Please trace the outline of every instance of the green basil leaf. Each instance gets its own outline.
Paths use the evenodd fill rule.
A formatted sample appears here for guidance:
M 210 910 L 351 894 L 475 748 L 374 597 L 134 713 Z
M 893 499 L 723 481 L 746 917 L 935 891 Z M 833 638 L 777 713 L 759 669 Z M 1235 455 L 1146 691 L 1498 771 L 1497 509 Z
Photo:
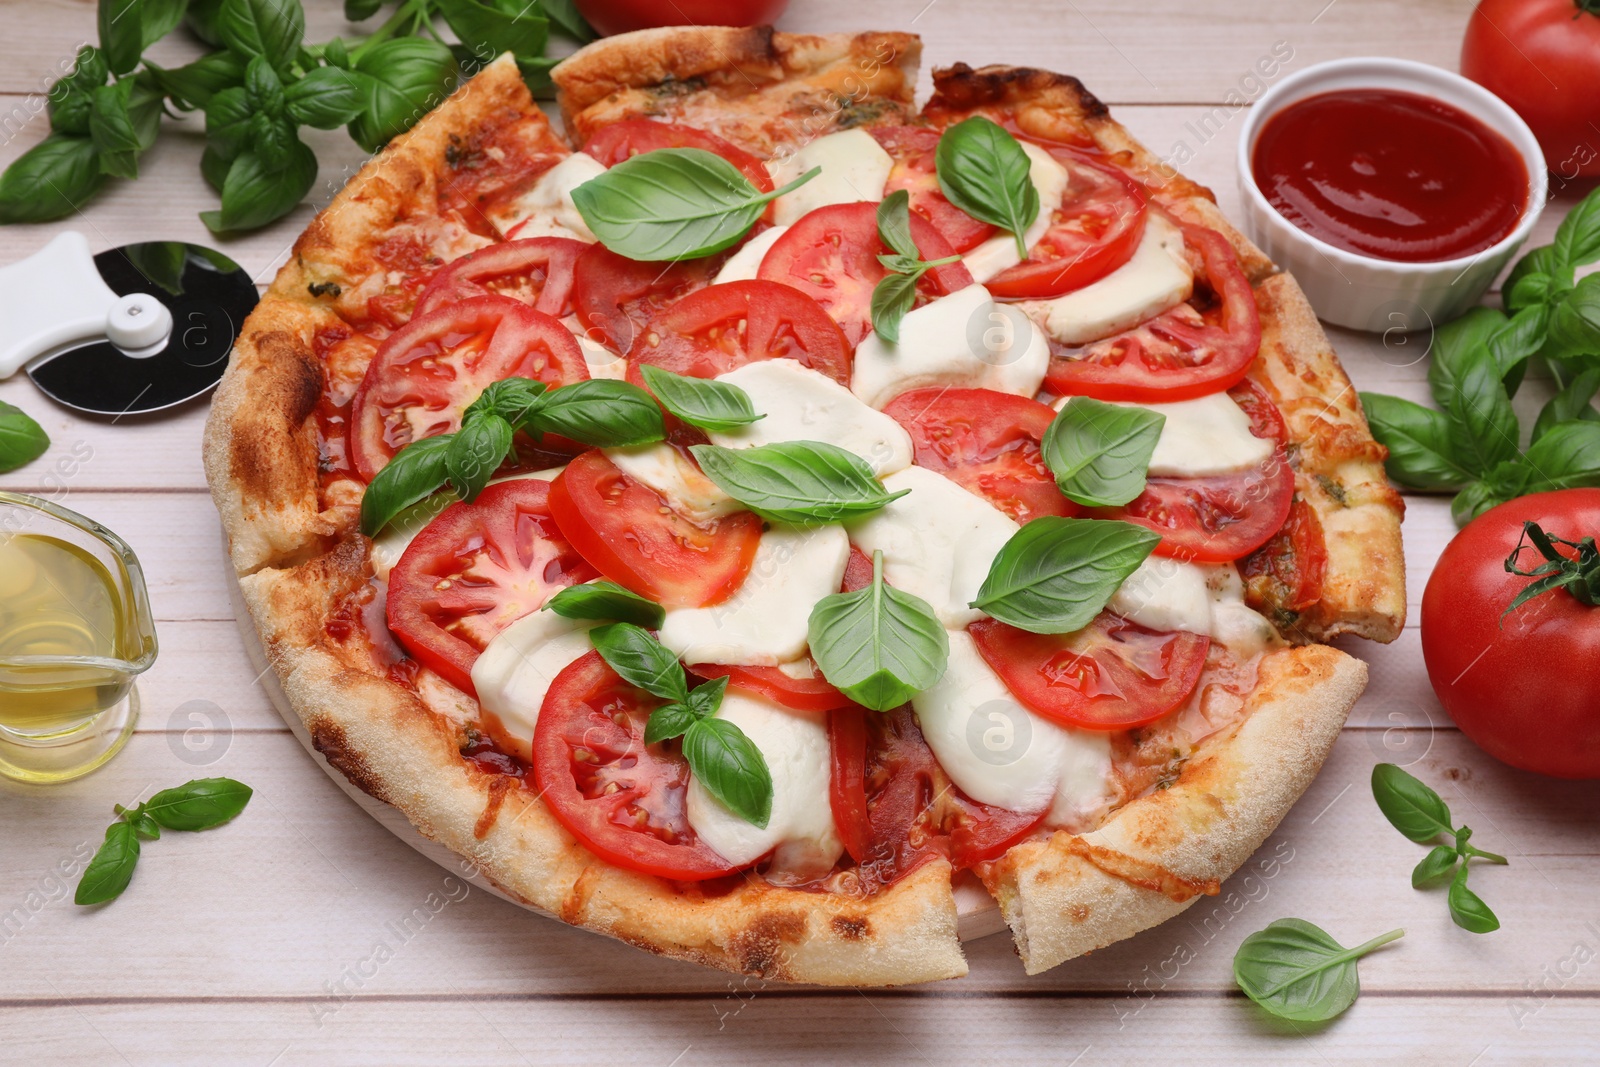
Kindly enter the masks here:
M 708 681 L 691 690 L 689 695 L 688 706 L 700 717 L 715 715 L 722 703 L 730 680 L 726 675 Z
M 361 503 L 361 530 L 367 537 L 374 537 L 401 512 L 437 492 L 449 478 L 447 460 L 452 435 L 445 434 L 412 442 L 401 449 L 378 473 L 366 489 Z
M 302 141 L 294 140 L 288 164 L 279 168 L 269 168 L 253 151 L 245 151 L 233 160 L 223 187 L 221 211 L 201 212 L 201 218 L 212 232 L 220 234 L 259 228 L 287 214 L 304 198 L 315 182 L 317 167 L 315 155 Z
M 1072 397 L 1049 424 L 1041 443 L 1042 454 L 1062 493 L 1074 502 L 1091 507 L 1123 506 L 1137 497 L 1145 490 L 1148 467 L 1166 420 L 1164 415 L 1139 407 L 1107 403 L 1085 397 Z
M 574 0 L 537 0 L 547 18 L 564 34 L 581 43 L 592 41 L 596 35 L 578 10 Z
M 92 46 L 83 46 L 78 52 L 72 72 L 55 82 L 47 94 L 47 109 L 53 130 L 62 133 L 87 136 L 89 132 L 88 122 L 94 91 L 106 83 L 109 73 L 101 52 Z
M 1029 256 L 1023 235 L 1041 211 L 1039 194 L 1031 179 L 1031 160 L 1011 133 L 984 116 L 975 116 L 946 129 L 940 137 L 935 155 L 937 177 L 941 191 L 955 206 L 975 218 L 1008 230 L 1014 234 L 1021 259 Z
M 225 184 L 228 172 L 231 168 L 232 158 L 223 156 L 214 146 L 209 145 L 203 150 L 200 162 L 200 169 L 202 177 L 219 195 Z
M 20 409 L 0 400 L 0 474 L 19 468 L 36 459 L 48 449 L 50 442 L 48 435 L 38 423 Z
M 475 500 L 511 451 L 514 431 L 510 423 L 496 414 L 488 413 L 469 420 L 455 433 L 445 454 L 446 468 L 451 484 L 459 496 L 469 503 Z
M 1459 855 L 1454 847 L 1447 845 L 1439 845 L 1432 849 L 1417 865 L 1412 872 L 1411 881 L 1414 888 L 1421 888 L 1439 881 L 1449 876 L 1455 868 Z
M 493 382 L 468 406 L 463 415 L 463 421 L 469 421 L 483 414 L 495 414 L 514 426 L 522 424 L 528 419 L 548 389 L 546 384 L 533 379 L 514 377 Z
M 1450 915 L 1455 924 L 1469 932 L 1484 934 L 1499 929 L 1501 924 L 1494 912 L 1473 892 L 1467 888 L 1468 865 L 1464 862 L 1457 870 L 1448 890 L 1447 899 Z
M 382 7 L 385 0 L 344 0 L 343 8 L 345 17 L 349 22 L 361 22 L 375 15 Z
M 138 809 L 127 813 L 126 820 L 140 838 L 150 840 L 160 839 L 161 826 L 142 806 Z
M 585 620 L 611 620 L 631 623 L 642 628 L 658 628 L 664 620 L 665 611 L 661 605 L 608 580 L 600 579 L 563 588 L 545 604 L 546 608 L 565 618 Z
M 1503 295 L 1505 309 L 1509 313 L 1514 313 L 1534 307 L 1543 306 L 1555 293 L 1555 282 L 1550 275 L 1536 271 L 1529 271 L 1517 279 L 1514 284 L 1509 283 Z
M 700 718 L 683 734 L 682 749 L 691 771 L 709 793 L 732 813 L 760 828 L 765 828 L 770 820 L 773 792 L 771 775 L 762 753 L 737 725 L 724 719 Z
M 1503 285 L 1502 294 L 1508 313 L 1519 310 L 1537 294 L 1539 300 L 1546 300 L 1573 285 L 1574 268 L 1562 260 L 1552 245 L 1538 247 L 1523 256 L 1513 268 Z M 1525 280 L 1534 275 L 1544 275 L 1547 281 L 1542 284 Z
M 251 124 L 255 114 L 244 87 L 240 85 L 217 90 L 209 99 L 205 107 L 207 143 L 221 157 L 230 162 L 249 146 Z
M 142 0 L 140 18 L 142 48 L 147 48 L 175 29 L 182 20 L 187 7 L 187 0 Z
M 1568 212 L 1558 227 L 1551 248 L 1553 258 L 1570 268 L 1588 264 L 1600 258 L 1600 190 L 1591 190 L 1589 194 Z
M 273 67 L 281 71 L 287 70 L 297 56 L 305 35 L 305 16 L 300 0 L 223 0 L 216 16 L 216 31 L 226 46 L 242 56 L 264 56 Z
M 1447 419 L 1443 414 L 1410 401 L 1381 394 L 1361 393 L 1360 398 L 1374 437 L 1389 449 L 1386 469 L 1390 477 L 1402 486 L 1429 491 L 1457 491 L 1473 480 L 1473 473 L 1455 459 Z
M 692 707 L 682 703 L 668 703 L 652 712 L 647 722 L 644 737 L 645 744 L 657 744 L 683 735 L 700 717 Z
M 1327 933 L 1304 919 L 1284 918 L 1245 938 L 1234 957 L 1234 977 L 1241 991 L 1272 1015 L 1297 1022 L 1316 1023 L 1330 1020 L 1347 1010 L 1359 994 L 1358 958 L 1404 935 L 1402 930 L 1392 931 L 1354 948 L 1345 949 Z
M 119 819 L 107 828 L 104 840 L 87 867 L 78 884 L 74 898 L 77 905 L 92 905 L 106 902 L 116 898 L 125 890 L 130 882 L 140 854 L 140 843 L 133 827 L 128 823 Z
M 133 83 L 124 81 L 98 88 L 93 95 L 89 119 L 90 138 L 96 151 L 102 171 L 110 176 L 134 179 L 138 176 L 137 160 L 140 149 L 139 137 L 129 113 L 129 95 Z
M 1009 624 L 1034 633 L 1070 633 L 1087 626 L 1160 541 L 1158 533 L 1121 521 L 1046 516 L 1029 522 L 1001 548 L 972 605 Z
M 1415 777 L 1394 764 L 1381 762 L 1373 767 L 1371 785 L 1375 800 L 1380 810 L 1395 828 L 1416 843 L 1428 843 L 1441 834 L 1452 835 L 1451 816 L 1447 805 L 1435 791 Z
M 253 794 L 252 788 L 230 778 L 219 777 L 192 780 L 180 786 L 159 791 L 141 809 L 164 828 L 181 831 L 201 831 L 226 823 L 242 812 Z
M 537 56 L 544 52 L 548 41 L 548 21 L 533 5 L 522 0 L 514 10 L 505 11 L 479 0 L 452 0 L 440 6 L 440 10 L 451 29 L 475 56 L 486 62 L 507 51 L 517 55 Z
M 646 385 L 665 409 L 684 422 L 708 431 L 732 431 L 764 418 L 764 414 L 755 412 L 749 396 L 743 389 L 733 384 L 679 375 L 656 366 L 643 364 L 641 370 Z
M 103 186 L 106 176 L 100 167 L 96 150 L 90 138 L 57 133 L 51 135 L 13 161 L 0 176 L 0 223 L 40 222 L 55 219 L 74 213 Z
M 1451 455 L 1472 473 L 1481 476 L 1496 464 L 1517 455 L 1520 429 L 1503 380 L 1503 373 L 1489 348 L 1490 341 L 1508 321 L 1499 311 L 1481 307 L 1439 329 L 1436 334 L 1429 371 L 1429 385 L 1448 422 Z
M 751 511 L 771 521 L 802 526 L 823 524 L 866 516 L 910 491 L 888 494 L 862 459 L 845 449 L 824 442 L 790 441 L 739 449 L 697 444 L 689 449 L 706 475 L 720 488 Z
M 1537 442 L 1558 424 L 1576 420 L 1600 421 L 1600 412 L 1595 409 L 1592 400 L 1600 388 L 1600 368 L 1590 368 L 1582 371 L 1541 408 L 1532 432 L 1532 441 Z
M 368 77 L 362 82 L 367 94 L 362 111 L 348 126 L 351 137 L 366 150 L 375 152 L 390 140 L 406 130 L 448 96 L 457 79 L 458 63 L 448 47 L 436 41 L 418 37 L 402 37 L 384 41 L 368 50 L 360 50 L 353 68 Z
M 223 48 L 223 42 L 217 30 L 217 23 L 222 0 L 190 0 L 185 16 L 185 25 L 204 43 L 214 48 Z
M 138 64 L 144 46 L 141 10 L 147 0 L 98 0 L 97 15 L 100 50 L 111 72 L 119 76 L 131 72 Z
M 919 273 L 887 273 L 874 287 L 870 307 L 871 319 L 874 330 L 881 339 L 891 344 L 899 344 L 899 327 L 905 315 L 914 305 Z
M 634 155 L 572 190 L 572 201 L 593 233 L 612 251 L 640 262 L 701 258 L 732 246 L 748 232 L 770 201 L 808 181 L 821 171 L 817 168 L 781 189 L 763 194 L 732 164 L 714 153 L 698 148 L 666 148 Z
M 1547 357 L 1566 358 L 1585 356 L 1600 356 L 1600 274 L 1589 274 L 1578 281 L 1575 287 L 1564 294 L 1556 303 L 1550 314 L 1547 337 L 1543 352 Z
M 1528 473 L 1521 492 L 1510 494 L 1515 496 L 1560 489 L 1600 486 L 1600 422 L 1583 419 L 1556 425 L 1547 430 L 1524 454 L 1518 466 Z
M 286 88 L 285 99 L 288 114 L 298 123 L 319 129 L 332 130 L 353 121 L 361 112 L 366 94 L 363 84 L 366 76 L 358 72 L 342 70 L 336 65 L 316 68 Z
M 264 56 L 257 55 L 251 58 L 247 65 L 243 87 L 252 110 L 275 116 L 282 116 L 285 107 L 283 83 L 269 60 Z
M 1514 394 L 1523 377 L 1528 359 L 1539 352 L 1545 345 L 1551 310 L 1541 303 L 1520 310 L 1502 326 L 1491 334 L 1487 342 L 1491 354 L 1510 392 Z
M 517 65 L 530 92 L 536 99 L 552 101 L 555 97 L 555 89 L 550 73 L 565 57 L 549 56 L 517 57 Z
M 275 117 L 265 112 L 257 112 L 249 124 L 249 139 L 251 148 L 263 167 L 273 171 L 283 168 L 292 160 L 297 142 L 297 128 L 287 116 Z
M 598 447 L 621 447 L 652 443 L 665 439 L 665 429 L 660 409 L 648 393 L 630 383 L 606 379 L 590 379 L 546 392 L 533 407 L 525 421 L 531 433 L 553 432 L 578 442 Z
M 861 705 L 879 711 L 892 710 L 938 682 L 947 668 L 949 644 L 946 632 L 926 601 L 889 586 L 882 581 L 882 552 L 874 552 L 873 583 L 859 590 L 826 596 L 815 605 L 809 617 L 808 632 L 811 653 L 828 682 Z
M 676 703 L 684 703 L 690 699 L 685 671 L 675 655 L 663 646 L 643 628 L 627 622 L 615 622 L 590 630 L 591 642 L 612 669 L 625 681 L 661 699 Z
M 1516 495 L 1521 494 L 1507 488 L 1501 476 L 1506 468 L 1516 466 L 1512 464 L 1502 464 L 1494 470 L 1495 478 L 1493 482 L 1488 479 L 1473 481 L 1462 488 L 1451 501 L 1451 511 L 1453 520 L 1458 527 L 1462 527 L 1479 515 Z
M 885 244 L 897 253 L 902 261 L 921 262 L 921 252 L 915 243 L 910 228 L 909 192 L 903 188 L 889 194 L 879 203 L 876 213 L 878 233 Z

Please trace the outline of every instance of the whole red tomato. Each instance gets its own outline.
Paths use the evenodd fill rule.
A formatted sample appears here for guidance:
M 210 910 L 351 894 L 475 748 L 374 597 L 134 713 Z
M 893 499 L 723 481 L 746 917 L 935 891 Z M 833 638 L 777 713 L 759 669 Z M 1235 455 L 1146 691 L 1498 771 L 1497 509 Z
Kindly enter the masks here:
M 597 32 L 605 36 L 653 27 L 692 25 L 715 26 L 748 26 L 768 24 L 778 18 L 788 5 L 788 0 L 674 0 L 670 3 L 663 0 L 576 0 L 578 10 Z
M 1600 606 L 1588 606 L 1564 588 L 1543 592 L 1503 616 L 1513 599 L 1535 579 L 1508 573 L 1505 563 L 1523 537 L 1525 522 L 1533 521 L 1549 536 L 1576 543 L 1600 533 L 1600 489 L 1582 488 L 1535 494 L 1495 507 L 1468 524 L 1444 550 L 1428 582 L 1422 601 L 1421 637 L 1428 674 L 1441 703 L 1464 732 L 1490 755 L 1522 769 L 1563 778 L 1600 778 Z M 1546 561 L 1535 548 L 1525 547 L 1516 561 L 1522 571 Z M 1579 554 L 1572 547 L 1556 546 L 1561 555 L 1572 560 Z
M 1600 175 L 1600 71 L 1600 0 L 1481 0 L 1469 21 L 1460 60 L 1461 73 L 1499 96 L 1525 120 L 1543 148 L 1548 168 L 1559 176 Z

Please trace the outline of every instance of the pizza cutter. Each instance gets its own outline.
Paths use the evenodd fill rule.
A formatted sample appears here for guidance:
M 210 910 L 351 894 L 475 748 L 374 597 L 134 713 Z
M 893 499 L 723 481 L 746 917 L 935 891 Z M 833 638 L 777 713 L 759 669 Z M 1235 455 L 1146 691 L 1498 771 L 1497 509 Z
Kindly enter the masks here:
M 141 242 L 93 254 L 83 234 L 67 230 L 31 256 L 0 269 L 0 380 L 22 368 L 43 392 L 58 403 L 86 413 L 116 416 L 164 410 L 208 393 L 221 380 L 237 332 L 259 298 L 251 277 L 228 257 L 205 247 L 174 241 Z

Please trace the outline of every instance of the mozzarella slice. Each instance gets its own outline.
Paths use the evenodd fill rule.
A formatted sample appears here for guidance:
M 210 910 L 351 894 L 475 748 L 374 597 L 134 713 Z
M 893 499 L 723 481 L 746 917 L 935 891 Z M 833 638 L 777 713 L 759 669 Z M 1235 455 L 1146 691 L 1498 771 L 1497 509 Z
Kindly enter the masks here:
M 572 200 L 572 190 L 604 172 L 606 167 L 585 153 L 575 153 L 549 169 L 527 190 L 506 204 L 491 211 L 488 218 L 506 235 L 517 239 L 545 236 L 560 236 L 592 242 L 596 240 Z
M 943 625 L 956 629 L 984 617 L 984 613 L 968 606 L 986 578 L 994 558 L 1020 526 L 989 503 L 936 472 L 915 465 L 884 479 L 884 486 L 890 493 L 909 488 L 912 492 L 850 526 L 850 539 L 870 558 L 876 550 L 884 553 L 884 577 L 890 584 L 928 602 Z
M 592 621 L 567 619 L 549 610 L 539 610 L 518 620 L 491 640 L 472 667 L 471 677 L 484 713 L 494 716 L 501 728 L 496 739 L 514 746 L 512 754 L 531 764 L 531 744 L 539 712 L 553 679 L 566 667 L 592 649 L 588 631 L 597 623 Z
M 736 690 L 728 691 L 715 717 L 737 725 L 762 753 L 771 774 L 774 791 L 771 814 L 767 827 L 759 828 L 729 811 L 705 789 L 698 778 L 691 776 L 686 795 L 686 817 L 698 837 L 732 864 L 746 865 L 772 852 L 768 878 L 779 882 L 804 880 L 827 874 L 844 850 L 835 829 L 829 795 L 830 756 L 824 713 L 791 710 Z
M 1276 631 L 1265 618 L 1243 602 L 1243 585 L 1234 564 L 1200 565 L 1151 555 L 1128 578 L 1108 604 L 1108 610 L 1142 626 L 1159 631 L 1181 630 L 1209 636 L 1247 658 L 1277 641 Z
M 993 300 L 983 286 L 975 284 L 907 313 L 901 323 L 899 344 L 890 344 L 871 333 L 857 346 L 851 390 L 865 402 L 879 409 L 905 390 L 932 385 L 976 387 L 1031 397 L 1039 391 L 1050 357 L 1048 341 L 1035 324 L 1015 305 L 1002 305 Z
M 866 130 L 858 128 L 834 133 L 813 140 L 771 169 L 775 184 L 781 187 L 815 167 L 821 167 L 821 173 L 795 190 L 776 199 L 774 211 L 775 222 L 782 226 L 790 226 L 812 210 L 834 204 L 881 200 L 894 161 Z
M 1040 210 L 1034 222 L 1024 233 L 1024 243 L 1031 248 L 1048 232 L 1070 184 L 1070 176 L 1065 167 L 1042 148 L 1025 141 L 1019 142 L 1030 159 L 1030 177 L 1039 194 Z M 1014 235 L 1007 231 L 985 240 L 964 255 L 963 263 L 976 281 L 983 283 L 1021 262 Z
M 1249 415 L 1223 391 L 1191 400 L 1142 406 L 1166 416 L 1166 420 L 1153 453 L 1149 469 L 1151 476 L 1195 477 L 1228 473 L 1255 467 L 1266 461 L 1275 450 L 1275 442 L 1252 435 Z
M 692 461 L 669 444 L 658 444 L 604 450 L 605 455 L 628 477 L 649 487 L 662 496 L 674 510 L 697 523 L 707 523 L 744 509 L 705 476 Z
M 832 443 L 861 457 L 879 477 L 909 467 L 912 461 L 912 441 L 906 430 L 892 418 L 862 403 L 855 395 L 829 377 L 787 358 L 752 362 L 720 376 L 716 380 L 738 386 L 749 395 L 755 410 L 766 417 L 732 432 L 710 432 L 713 443 L 732 448 L 802 440 Z
M 1026 305 L 1043 323 L 1051 338 L 1065 345 L 1080 345 L 1127 330 L 1189 298 L 1193 289 L 1193 272 L 1183 255 L 1184 243 L 1180 229 L 1154 212 L 1147 219 L 1142 239 L 1130 260 L 1106 276 L 1082 288 L 1056 298 Z
M 370 555 L 375 577 L 387 582 L 389 574 L 416 536 L 447 507 L 459 499 L 453 493 L 439 492 L 400 512 L 372 541 Z M 559 475 L 565 467 L 557 467 L 534 472 L 520 472 L 492 479 L 490 485 L 526 478 L 536 478 L 549 482 Z
M 767 252 L 787 230 L 788 226 L 773 226 L 745 243 L 728 259 L 714 279 L 714 284 L 757 279 L 760 265 Z
M 1236 566 L 1230 563 L 1210 567 L 1207 581 L 1211 596 L 1211 637 L 1229 648 L 1235 655 L 1247 658 L 1264 651 L 1281 640 L 1275 628 L 1265 617 L 1245 604 L 1243 583 Z
M 806 653 L 809 615 L 817 601 L 839 591 L 849 554 L 849 540 L 841 527 L 831 526 L 803 529 L 774 524 L 763 533 L 744 583 L 726 601 L 706 607 L 669 610 L 659 630 L 659 641 L 686 662 L 773 666 L 798 659 Z

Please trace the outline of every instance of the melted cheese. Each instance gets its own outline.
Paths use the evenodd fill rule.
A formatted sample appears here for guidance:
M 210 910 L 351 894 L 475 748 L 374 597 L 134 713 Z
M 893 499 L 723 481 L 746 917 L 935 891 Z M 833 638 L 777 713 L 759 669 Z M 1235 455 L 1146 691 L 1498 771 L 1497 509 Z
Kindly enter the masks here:
M 592 649 L 588 634 L 596 622 L 568 619 L 547 610 L 538 610 L 517 621 L 493 638 L 473 665 L 471 676 L 483 712 L 498 720 L 497 741 L 513 746 L 512 754 L 531 764 L 531 745 L 538 714 L 552 681 L 563 669 Z
M 1234 564 L 1204 565 L 1182 562 L 1164 557 L 1150 556 L 1129 577 L 1108 604 L 1108 610 L 1142 626 L 1159 631 L 1184 631 L 1209 636 L 1245 658 L 1252 656 L 1277 640 L 1275 630 L 1265 618 L 1243 602 L 1243 585 Z
M 1154 213 L 1148 217 L 1141 242 L 1128 262 L 1106 276 L 1082 288 L 1054 299 L 1029 304 L 1030 313 L 1040 318 L 1050 336 L 1065 345 L 1080 345 L 1122 332 L 1188 299 L 1193 289 L 1193 272 L 1183 255 L 1184 243 L 1180 229 L 1162 217 Z
M 509 238 L 521 239 L 543 236 L 559 236 L 592 242 L 596 240 L 572 200 L 572 190 L 604 172 L 606 167 L 585 153 L 575 153 L 549 169 L 530 188 L 514 199 L 490 213 L 490 220 Z
M 737 281 L 756 280 L 762 260 L 774 244 L 787 230 L 788 226 L 773 226 L 747 241 L 727 260 L 714 279 L 714 285 Z
M 723 516 L 742 510 L 741 506 L 706 477 L 692 461 L 669 444 L 657 443 L 650 445 L 605 449 L 604 454 L 628 477 L 647 486 L 662 496 L 675 511 L 698 523 L 709 523 Z
M 1028 142 L 1019 142 L 1030 159 L 1030 178 L 1039 194 L 1040 213 L 1024 233 L 1024 243 L 1031 248 L 1049 231 L 1070 183 L 1070 177 L 1065 167 L 1042 148 Z M 985 240 L 964 255 L 963 263 L 976 281 L 983 284 L 1021 261 L 1013 234 L 1005 232 Z
M 781 226 L 791 225 L 810 211 L 834 204 L 881 200 L 894 161 L 865 129 L 853 129 L 826 135 L 810 142 L 773 169 L 774 182 L 779 188 L 817 166 L 822 172 L 802 186 L 776 199 L 774 213 L 776 223 Z
M 623 357 L 588 336 L 578 317 L 575 313 L 561 320 L 578 342 L 590 377 L 598 379 L 625 380 L 629 362 Z
M 1122 405 L 1141 408 L 1164 415 L 1165 421 L 1150 460 L 1148 474 L 1153 477 L 1200 477 L 1230 473 L 1255 467 L 1266 461 L 1276 448 L 1274 442 L 1251 434 L 1251 419 L 1224 391 L 1194 399 L 1162 404 Z M 1065 407 L 1070 398 L 1065 396 L 1053 404 L 1057 412 Z

